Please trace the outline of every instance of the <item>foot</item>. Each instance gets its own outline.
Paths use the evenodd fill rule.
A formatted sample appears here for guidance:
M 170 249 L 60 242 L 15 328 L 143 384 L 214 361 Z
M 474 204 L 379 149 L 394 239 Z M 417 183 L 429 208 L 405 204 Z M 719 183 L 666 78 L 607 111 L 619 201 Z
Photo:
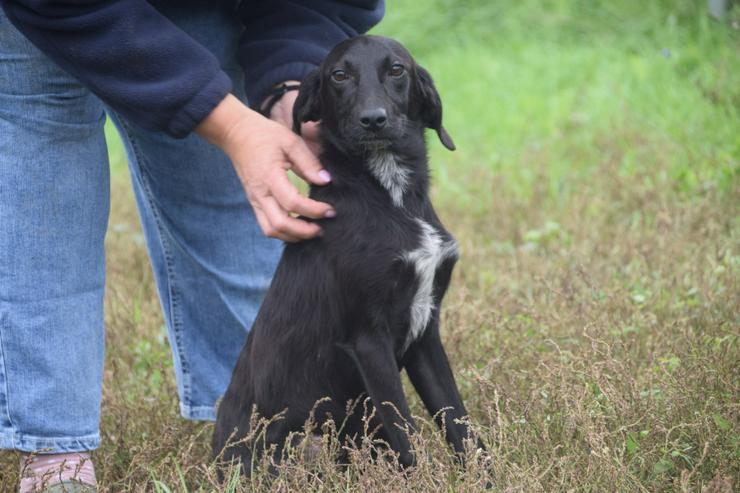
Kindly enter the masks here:
M 89 452 L 74 452 L 76 453 L 53 454 L 22 454 L 21 459 L 21 470 L 20 493 L 30 493 L 35 492 L 46 493 L 73 492 L 77 493 L 82 492 L 88 493 L 97 491 L 94 467 Z

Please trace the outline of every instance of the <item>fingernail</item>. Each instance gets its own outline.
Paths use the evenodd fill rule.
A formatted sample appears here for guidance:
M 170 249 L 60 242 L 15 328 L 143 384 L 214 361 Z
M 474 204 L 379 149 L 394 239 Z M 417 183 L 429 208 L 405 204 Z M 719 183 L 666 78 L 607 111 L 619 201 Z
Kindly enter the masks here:
M 324 181 L 326 182 L 330 182 L 331 180 L 331 176 L 329 172 L 323 169 L 318 172 L 318 176 Z
M 336 211 L 332 209 L 329 209 L 324 215 L 325 218 L 332 218 L 336 217 Z

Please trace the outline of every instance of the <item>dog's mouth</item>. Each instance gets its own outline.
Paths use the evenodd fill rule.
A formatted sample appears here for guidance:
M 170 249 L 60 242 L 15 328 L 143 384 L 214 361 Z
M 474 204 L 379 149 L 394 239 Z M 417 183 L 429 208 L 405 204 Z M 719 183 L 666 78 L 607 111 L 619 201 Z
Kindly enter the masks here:
M 386 138 L 374 137 L 368 137 L 359 138 L 358 143 L 361 147 L 367 150 L 381 150 L 386 148 L 390 146 L 392 142 L 391 139 Z

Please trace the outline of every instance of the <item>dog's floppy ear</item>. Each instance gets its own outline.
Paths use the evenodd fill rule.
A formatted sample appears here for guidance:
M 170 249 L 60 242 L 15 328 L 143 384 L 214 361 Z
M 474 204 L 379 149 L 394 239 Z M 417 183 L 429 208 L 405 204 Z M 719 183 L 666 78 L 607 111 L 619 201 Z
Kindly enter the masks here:
M 429 72 L 417 64 L 415 68 L 416 75 L 414 83 L 417 97 L 419 101 L 420 114 L 421 120 L 426 127 L 433 129 L 437 132 L 439 138 L 443 145 L 450 150 L 455 150 L 455 146 L 451 138 L 445 129 L 442 124 L 442 105 L 441 100 Z
M 304 77 L 300 89 L 293 108 L 293 130 L 300 135 L 301 124 L 308 121 L 318 121 L 320 117 L 319 93 L 320 87 L 320 69 L 316 68 Z

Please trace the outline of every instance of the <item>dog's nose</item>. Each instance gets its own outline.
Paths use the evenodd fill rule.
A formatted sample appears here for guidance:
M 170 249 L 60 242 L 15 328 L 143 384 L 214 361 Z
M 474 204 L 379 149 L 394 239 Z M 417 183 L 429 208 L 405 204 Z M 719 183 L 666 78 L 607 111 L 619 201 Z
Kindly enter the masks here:
M 376 130 L 384 127 L 387 122 L 387 114 L 384 108 L 378 108 L 364 111 L 360 114 L 360 122 L 363 128 L 368 129 Z

